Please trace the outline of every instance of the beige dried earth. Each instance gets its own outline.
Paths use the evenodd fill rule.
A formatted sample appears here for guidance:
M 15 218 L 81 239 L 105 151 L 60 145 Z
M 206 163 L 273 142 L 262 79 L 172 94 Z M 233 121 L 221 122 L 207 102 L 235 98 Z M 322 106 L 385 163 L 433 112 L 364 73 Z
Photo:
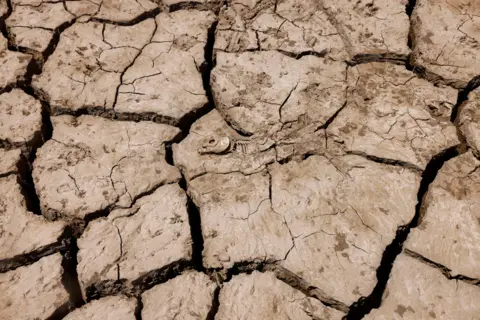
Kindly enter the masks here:
M 480 64 L 477 56 L 480 45 L 479 23 L 480 5 L 479 1 L 461 0 L 417 0 L 412 16 L 412 28 L 413 62 L 428 68 L 432 72 L 444 78 L 454 80 L 460 84 L 467 82 L 473 77 L 480 73 Z
M 480 54 L 479 1 L 463 0 L 193 0 L 0 0 L 0 320 L 74 319 L 215 319 L 219 320 L 294 319 L 480 319 L 480 71 L 476 57 Z

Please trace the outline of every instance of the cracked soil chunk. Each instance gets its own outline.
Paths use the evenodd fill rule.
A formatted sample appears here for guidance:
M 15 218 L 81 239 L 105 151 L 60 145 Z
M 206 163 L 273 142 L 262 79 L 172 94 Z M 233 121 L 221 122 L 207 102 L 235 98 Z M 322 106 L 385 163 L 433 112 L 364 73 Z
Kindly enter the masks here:
M 76 118 L 69 116 L 52 117 L 53 129 L 53 137 L 38 150 L 34 165 L 33 176 L 37 193 L 41 203 L 42 212 L 48 219 L 63 218 L 83 218 L 89 214 L 111 207 L 129 207 L 135 198 L 162 184 L 180 180 L 180 173 L 176 168 L 168 164 L 165 159 L 165 142 L 171 140 L 179 133 L 179 129 L 166 125 L 149 122 L 132 122 L 114 121 L 92 116 L 83 116 Z
M 6 24 L 17 45 L 43 52 L 48 46 L 53 37 L 56 28 L 77 18 L 85 15 L 87 21 L 90 17 L 111 23 L 126 23 L 132 21 L 142 15 L 158 7 L 155 3 L 147 0 L 105 0 L 99 1 L 77 0 L 57 2 L 49 1 L 27 0 L 12 0 L 12 13 L 6 20 Z
M 470 94 L 464 106 L 460 108 L 460 113 L 458 117 L 459 121 L 460 129 L 464 135 L 467 142 L 469 146 L 473 151 L 476 157 L 480 159 L 480 89 L 471 93 Z
M 1 94 L 0 97 L 0 145 L 4 140 L 7 145 L 11 145 L 15 147 L 30 146 L 35 146 L 42 142 L 42 137 L 41 131 L 42 123 L 42 107 L 39 101 L 23 92 L 21 89 L 15 89 L 10 92 Z
M 63 272 L 61 264 L 62 258 L 60 254 L 55 254 L 41 259 L 32 265 L 21 267 L 15 270 L 0 274 L 0 306 L 2 320 L 19 320 L 46 319 L 53 314 L 56 309 L 69 303 L 69 296 L 62 284 L 61 280 Z
M 28 64 L 32 58 L 30 55 L 8 50 L 7 48 L 8 44 L 7 40 L 4 36 L 0 34 L 0 89 L 13 84 L 20 80 L 23 80 L 23 77 L 27 69 Z
M 477 319 L 480 311 L 480 288 L 461 281 L 447 279 L 439 270 L 405 254 L 400 254 L 395 261 L 380 308 L 372 310 L 372 312 L 364 317 L 369 320 L 432 319 Z
M 92 301 L 80 308 L 75 310 L 66 316 L 63 320 L 136 320 L 135 311 L 137 304 L 136 298 L 128 298 L 122 295 L 117 296 L 111 296 Z
M 142 48 L 148 41 L 155 28 L 154 19 L 148 19 L 134 26 L 116 26 L 103 29 L 103 24 L 93 22 L 83 23 L 77 23 L 63 32 L 60 36 L 60 40 L 54 52 L 45 63 L 42 74 L 33 76 L 32 85 L 44 91 L 49 98 L 53 111 L 57 113 L 63 109 L 67 112 L 85 108 L 93 108 L 98 107 L 112 109 L 116 96 L 117 88 L 120 84 L 121 74 L 134 60 Z M 113 44 L 109 44 L 108 39 L 113 39 Z M 102 36 L 106 33 L 107 39 Z
M 276 155 L 272 145 L 268 139 L 256 141 L 249 140 L 235 132 L 224 120 L 217 110 L 213 110 L 193 124 L 187 137 L 178 144 L 173 144 L 173 149 L 174 163 L 181 168 L 188 181 L 198 176 L 208 173 L 220 173 L 241 172 L 247 174 L 263 171 L 266 164 L 274 162 Z M 247 148 L 254 152 L 244 152 L 240 146 L 243 142 Z
M 480 21 L 480 2 L 468 0 L 417 0 L 412 16 L 413 46 L 413 62 L 426 67 L 431 71 L 445 78 L 457 80 L 466 83 L 473 77 L 480 74 L 480 62 L 478 55 L 480 48 L 480 32 L 478 28 Z
M 458 139 L 455 126 L 449 121 L 451 110 L 457 99 L 457 92 L 450 88 L 442 88 L 436 87 L 424 80 L 417 77 L 402 66 L 384 63 L 373 63 L 362 65 L 349 69 L 350 91 L 347 105 L 339 114 L 328 128 L 329 139 L 342 143 L 346 151 L 406 162 L 423 170 L 432 157 L 443 150 L 460 143 Z
M 200 272 L 190 271 L 166 282 L 166 283 L 158 285 L 147 291 L 142 294 L 143 309 L 142 312 L 142 319 L 147 320 L 173 320 L 177 319 L 188 320 L 206 320 L 212 305 L 213 298 L 217 285 L 210 280 L 208 276 Z
M 213 69 L 211 80 L 212 90 L 218 110 L 230 121 L 234 128 L 245 133 L 260 135 L 275 133 L 282 129 L 287 123 L 301 121 L 307 123 L 314 123 L 319 128 L 345 104 L 346 81 L 346 65 L 342 62 L 338 62 L 313 56 L 306 56 L 298 60 L 286 56 L 276 51 L 265 51 L 261 52 L 247 52 L 239 54 L 217 52 L 217 66 Z
M 321 9 L 320 3 L 316 1 L 283 0 L 275 2 L 270 0 L 258 1 L 235 0 L 220 13 L 220 18 L 216 33 L 215 49 L 230 52 L 241 52 L 249 50 L 277 50 L 292 55 L 296 55 L 307 52 L 315 53 L 321 56 L 328 56 L 337 60 L 346 59 L 347 55 L 340 35 L 329 21 L 327 16 Z
M 384 251 L 394 238 L 398 227 L 405 225 L 413 218 L 417 201 L 417 190 L 420 183 L 420 176 L 404 168 L 376 163 L 357 156 L 347 156 L 331 159 L 321 156 L 312 156 L 300 163 L 290 162 L 284 165 L 275 164 L 270 167 L 272 178 L 272 201 L 273 209 L 287 225 L 294 245 L 282 265 L 306 280 L 310 284 L 322 289 L 327 295 L 350 305 L 362 296 L 368 296 L 377 282 L 376 273 Z
M 249 275 L 243 274 L 233 277 L 231 281 L 225 284 L 223 289 L 220 292 L 219 300 L 220 304 L 218 312 L 215 318 L 219 320 L 250 319 L 280 320 L 295 319 L 301 320 L 316 319 L 323 319 L 327 320 L 342 319 L 343 313 L 339 311 L 325 306 L 318 300 L 308 297 L 279 280 L 271 272 L 261 273 L 255 271 Z
M 105 280 L 114 280 L 121 279 L 134 280 L 146 272 L 161 268 L 171 263 L 182 260 L 190 260 L 192 247 L 186 205 L 187 199 L 183 190 L 176 183 L 160 187 L 152 194 L 139 199 L 130 209 L 119 209 L 112 211 L 108 217 L 91 222 L 78 242 L 79 250 L 79 263 L 77 268 L 82 289 L 85 292 L 89 285 Z
M 0 190 L 2 190 L 0 197 L 0 260 L 14 257 L 18 255 L 26 254 L 51 244 L 55 243 L 64 230 L 64 223 L 60 222 L 51 222 L 47 221 L 42 217 L 28 211 L 25 202 L 25 198 L 22 194 L 21 187 L 17 181 L 17 164 L 20 159 L 20 150 L 5 151 L 4 149 L 0 149 Z
M 18 163 L 20 159 L 21 151 L 20 149 L 6 150 L 2 148 L 0 148 L 0 177 L 3 177 L 17 172 L 17 163 Z
M 207 40 L 208 30 L 215 20 L 213 13 L 206 11 L 182 11 L 171 13 L 161 13 L 155 18 L 157 29 L 150 42 L 144 47 L 132 66 L 128 68 L 122 78 L 122 84 L 119 88 L 118 99 L 115 109 L 117 112 L 132 113 L 153 113 L 178 122 L 182 117 L 201 108 L 208 103 L 202 80 L 200 68 L 204 62 L 204 50 Z
M 2 190 L 0 197 L 0 260 L 31 252 L 44 246 L 55 243 L 64 230 L 64 222 L 52 222 L 48 221 L 42 216 L 37 215 L 27 210 L 24 197 L 21 193 L 21 188 L 14 174 L 4 178 L 0 178 L 0 190 Z
M 154 19 L 149 19 L 132 26 L 111 26 L 93 22 L 76 24 L 62 33 L 58 46 L 43 68 L 43 73 L 34 77 L 33 85 L 43 90 L 49 97 L 55 113 L 69 113 L 81 109 L 93 110 L 94 112 L 115 111 L 120 113 L 145 115 L 149 117 L 161 116 L 176 123 L 185 115 L 201 108 L 208 103 L 202 80 L 202 75 L 199 69 L 204 61 L 204 49 L 209 28 L 215 19 L 211 12 L 180 11 L 172 13 L 161 13 Z
M 352 57 L 358 54 L 373 53 L 373 54 L 390 52 L 393 53 L 407 55 L 410 51 L 407 44 L 409 29 L 409 20 L 405 10 L 405 4 L 398 0 L 360 0 L 356 1 L 346 0 L 321 0 L 325 10 L 343 38 L 348 51 Z
M 0 0 L 0 17 L 7 13 L 8 11 L 8 7 L 7 0 Z
M 458 274 L 474 278 L 480 278 L 480 249 L 478 245 L 480 238 L 480 161 L 473 156 L 470 151 L 445 163 L 430 186 L 424 202 L 425 211 L 420 225 L 412 230 L 405 244 L 406 248 L 448 268 L 453 277 Z
M 48 2 L 38 1 L 12 0 L 12 4 L 13 10 L 11 15 L 5 21 L 10 33 L 13 37 L 16 44 L 20 46 L 36 50 L 42 52 L 47 48 L 53 36 L 55 28 L 68 21 L 74 19 L 73 15 L 65 10 L 62 2 Z
M 190 182 L 188 191 L 200 211 L 204 239 L 203 262 L 207 268 L 231 267 L 235 262 L 248 261 L 279 260 L 283 259 L 292 246 L 292 241 L 288 229 L 281 216 L 272 210 L 269 195 L 269 177 L 267 171 L 248 175 L 244 175 L 240 173 L 218 174 L 206 174 Z

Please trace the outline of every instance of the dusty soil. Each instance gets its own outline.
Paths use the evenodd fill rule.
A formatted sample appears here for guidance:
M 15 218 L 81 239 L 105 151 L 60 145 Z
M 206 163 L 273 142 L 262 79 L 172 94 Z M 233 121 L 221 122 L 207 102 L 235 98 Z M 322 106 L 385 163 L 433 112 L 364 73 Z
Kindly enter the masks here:
M 0 0 L 0 320 L 69 319 L 125 320 L 130 319 L 280 320 L 295 319 L 480 319 L 480 59 L 480 4 L 469 0 L 217 0 Z

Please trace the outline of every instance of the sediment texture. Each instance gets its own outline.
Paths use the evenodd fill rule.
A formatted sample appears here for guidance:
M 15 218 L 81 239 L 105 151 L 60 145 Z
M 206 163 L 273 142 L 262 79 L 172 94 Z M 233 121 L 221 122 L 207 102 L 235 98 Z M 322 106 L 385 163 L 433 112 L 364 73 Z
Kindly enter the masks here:
M 480 91 L 479 1 L 455 0 L 193 0 L 0 0 L 0 293 L 1 320 L 66 319 L 169 319 L 477 319 L 480 312 Z

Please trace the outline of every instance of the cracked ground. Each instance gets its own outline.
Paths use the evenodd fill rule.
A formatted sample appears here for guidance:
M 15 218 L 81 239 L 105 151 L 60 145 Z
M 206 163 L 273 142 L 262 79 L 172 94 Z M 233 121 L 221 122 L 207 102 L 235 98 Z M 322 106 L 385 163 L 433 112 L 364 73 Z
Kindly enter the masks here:
M 480 1 L 469 0 L 0 0 L 0 320 L 68 319 L 119 320 L 133 319 L 300 320 L 480 319 L 480 59 Z

